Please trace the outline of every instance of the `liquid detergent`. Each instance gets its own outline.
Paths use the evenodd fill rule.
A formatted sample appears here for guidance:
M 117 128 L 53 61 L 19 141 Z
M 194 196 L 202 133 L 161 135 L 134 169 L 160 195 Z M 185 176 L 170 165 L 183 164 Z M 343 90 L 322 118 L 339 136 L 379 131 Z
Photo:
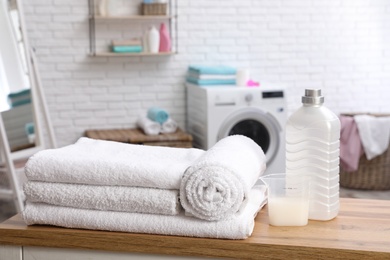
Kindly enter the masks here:
M 309 215 L 309 219 L 314 220 L 330 220 L 337 216 L 339 209 L 339 170 L 340 122 L 338 117 L 330 110 L 323 105 L 324 98 L 321 94 L 321 90 L 315 89 L 306 89 L 305 94 L 302 98 L 303 106 L 293 113 L 288 120 L 286 127 L 286 174 L 291 175 L 297 175 L 301 174 L 310 176 Z

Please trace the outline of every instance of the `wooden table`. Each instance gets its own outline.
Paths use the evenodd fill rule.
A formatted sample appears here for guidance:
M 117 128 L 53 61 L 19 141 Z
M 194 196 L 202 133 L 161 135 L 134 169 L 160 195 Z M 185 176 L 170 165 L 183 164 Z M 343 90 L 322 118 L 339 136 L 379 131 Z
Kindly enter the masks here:
M 54 259 L 58 260 L 67 259 L 96 259 L 162 259 L 166 254 L 165 259 L 186 259 L 190 256 L 201 257 L 251 259 L 390 259 L 390 201 L 379 200 L 341 199 L 341 211 L 337 218 L 328 222 L 310 221 L 308 225 L 303 227 L 277 227 L 269 226 L 266 207 L 258 214 L 253 235 L 245 240 L 224 240 L 141 234 L 70 229 L 45 226 L 26 226 L 18 215 L 0 224 L 0 259 L 12 260 L 17 259 Z M 182 256 L 176 258 L 171 255 Z
M 85 136 L 94 139 L 106 140 L 126 143 L 147 145 L 156 146 L 181 147 L 179 148 L 192 148 L 192 143 L 193 139 L 191 135 L 178 128 L 175 133 L 170 133 L 155 135 L 146 135 L 141 129 L 137 128 L 129 128 L 125 129 L 114 129 L 92 130 L 85 130 Z

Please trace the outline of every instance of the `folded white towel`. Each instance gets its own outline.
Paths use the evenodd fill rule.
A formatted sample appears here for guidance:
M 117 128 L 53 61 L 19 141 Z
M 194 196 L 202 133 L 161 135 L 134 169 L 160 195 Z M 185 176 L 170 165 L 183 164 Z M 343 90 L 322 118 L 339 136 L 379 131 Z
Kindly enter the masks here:
M 141 128 L 146 135 L 157 135 L 159 134 L 161 130 L 161 126 L 158 122 L 154 121 L 153 121 L 146 116 L 140 116 L 137 120 L 137 122 L 136 123 L 139 128 Z
M 46 182 L 29 181 L 24 186 L 24 190 L 28 201 L 33 202 L 37 202 L 61 206 L 88 209 L 93 209 L 109 211 L 117 211 L 172 215 L 177 215 L 180 211 L 179 194 L 179 190 L 170 190 L 150 188 L 135 187 L 115 186 L 101 186 L 77 184 L 54 183 Z
M 370 160 L 382 154 L 388 149 L 390 140 L 390 117 L 377 117 L 366 115 L 358 115 L 354 116 L 355 123 L 356 122 L 364 151 L 368 160 Z
M 175 133 L 177 130 L 178 126 L 176 121 L 170 118 L 168 118 L 168 120 L 161 125 L 161 133 Z
M 120 212 L 110 211 L 100 211 L 56 206 L 40 203 L 32 203 L 28 202 L 22 215 L 27 225 L 40 224 L 52 225 L 73 228 L 142 233 L 185 236 L 234 239 L 244 239 L 251 235 L 254 227 L 254 218 L 265 202 L 264 186 L 257 186 L 252 189 L 247 206 L 243 210 L 238 212 L 232 219 L 215 222 L 204 221 L 196 218 L 184 216 L 182 213 L 176 216 Z
M 206 151 L 193 148 L 181 148 L 150 146 L 129 144 L 109 141 L 97 140 L 82 137 L 75 144 L 56 149 L 50 149 L 41 151 L 30 157 L 25 167 L 25 172 L 28 180 L 79 184 L 102 185 L 116 185 L 145 187 L 167 189 L 179 189 L 182 176 L 185 170 L 198 158 Z
M 203 155 L 193 164 L 184 173 L 180 189 L 180 201 L 187 214 L 210 221 L 226 219 L 234 215 L 241 207 L 245 206 L 245 199 L 250 191 L 264 171 L 266 166 L 266 159 L 263 150 L 250 138 L 240 135 L 235 135 L 224 138 L 217 143 Z

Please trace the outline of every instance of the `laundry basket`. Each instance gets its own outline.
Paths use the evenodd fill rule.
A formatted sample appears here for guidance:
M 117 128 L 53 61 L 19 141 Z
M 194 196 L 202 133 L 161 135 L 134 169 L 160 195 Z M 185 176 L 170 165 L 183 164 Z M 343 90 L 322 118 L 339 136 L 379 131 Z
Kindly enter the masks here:
M 167 4 L 165 3 L 142 3 L 141 6 L 141 11 L 142 15 L 166 15 L 167 13 Z
M 347 188 L 367 190 L 390 190 L 390 147 L 381 155 L 376 157 L 371 160 L 367 160 L 366 156 L 362 155 L 359 162 L 358 170 L 353 172 L 347 172 L 340 168 L 340 186 Z M 390 116 L 390 114 L 369 114 L 375 116 Z M 343 114 L 346 115 L 352 116 L 356 114 Z

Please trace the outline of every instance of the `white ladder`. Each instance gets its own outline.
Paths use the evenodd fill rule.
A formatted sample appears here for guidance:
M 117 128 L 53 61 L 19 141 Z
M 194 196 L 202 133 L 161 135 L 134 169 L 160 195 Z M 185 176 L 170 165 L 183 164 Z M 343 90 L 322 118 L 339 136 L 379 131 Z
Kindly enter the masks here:
M 21 0 L 15 0 L 19 11 L 20 27 L 22 36 L 24 43 L 24 47 L 26 58 L 26 62 L 28 74 L 30 80 L 31 86 L 32 114 L 33 113 L 35 129 L 35 147 L 22 150 L 21 151 L 11 152 L 2 115 L 0 114 L 0 172 L 4 173 L 8 177 L 9 189 L 0 188 L 0 199 L 5 198 L 12 199 L 14 202 L 18 212 L 22 212 L 24 208 L 23 195 L 15 167 L 15 161 L 22 159 L 26 159 L 35 153 L 50 146 L 44 145 L 42 132 L 44 126 L 41 122 L 40 118 L 41 112 L 45 121 L 45 125 L 49 139 L 53 148 L 57 147 L 53 128 L 51 123 L 45 98 L 43 91 L 40 77 L 38 71 L 38 66 L 35 54 L 29 46 L 25 27 L 23 6 Z
M 4 162 L 0 167 L 0 172 L 7 175 L 9 181 L 10 189 L 0 188 L 0 199 L 11 199 L 14 203 L 18 212 L 22 212 L 24 208 L 22 193 L 20 189 L 19 182 L 16 172 L 14 161 L 12 157 L 3 121 L 1 114 L 0 117 L 0 134 L 1 154 L 4 158 Z
M 15 166 L 15 161 L 28 158 L 35 153 L 46 148 L 56 148 L 57 146 L 54 132 L 49 115 L 48 109 L 42 88 L 41 87 L 41 81 L 39 75 L 35 53 L 31 50 L 30 54 L 31 62 L 32 79 L 34 82 L 32 83 L 33 89 L 31 89 L 32 98 L 32 102 L 35 102 L 33 106 L 34 122 L 35 122 L 36 146 L 32 148 L 25 149 L 20 151 L 11 152 L 2 116 L 0 112 L 0 163 L 0 173 L 4 174 L 7 176 L 10 187 L 8 189 L 0 188 L 0 199 L 4 198 L 7 199 L 12 199 L 18 212 L 22 212 L 24 208 L 23 196 L 19 182 L 19 180 Z M 51 146 L 44 145 L 42 133 L 45 125 Z M 43 113 L 44 125 L 40 120 L 40 113 Z

